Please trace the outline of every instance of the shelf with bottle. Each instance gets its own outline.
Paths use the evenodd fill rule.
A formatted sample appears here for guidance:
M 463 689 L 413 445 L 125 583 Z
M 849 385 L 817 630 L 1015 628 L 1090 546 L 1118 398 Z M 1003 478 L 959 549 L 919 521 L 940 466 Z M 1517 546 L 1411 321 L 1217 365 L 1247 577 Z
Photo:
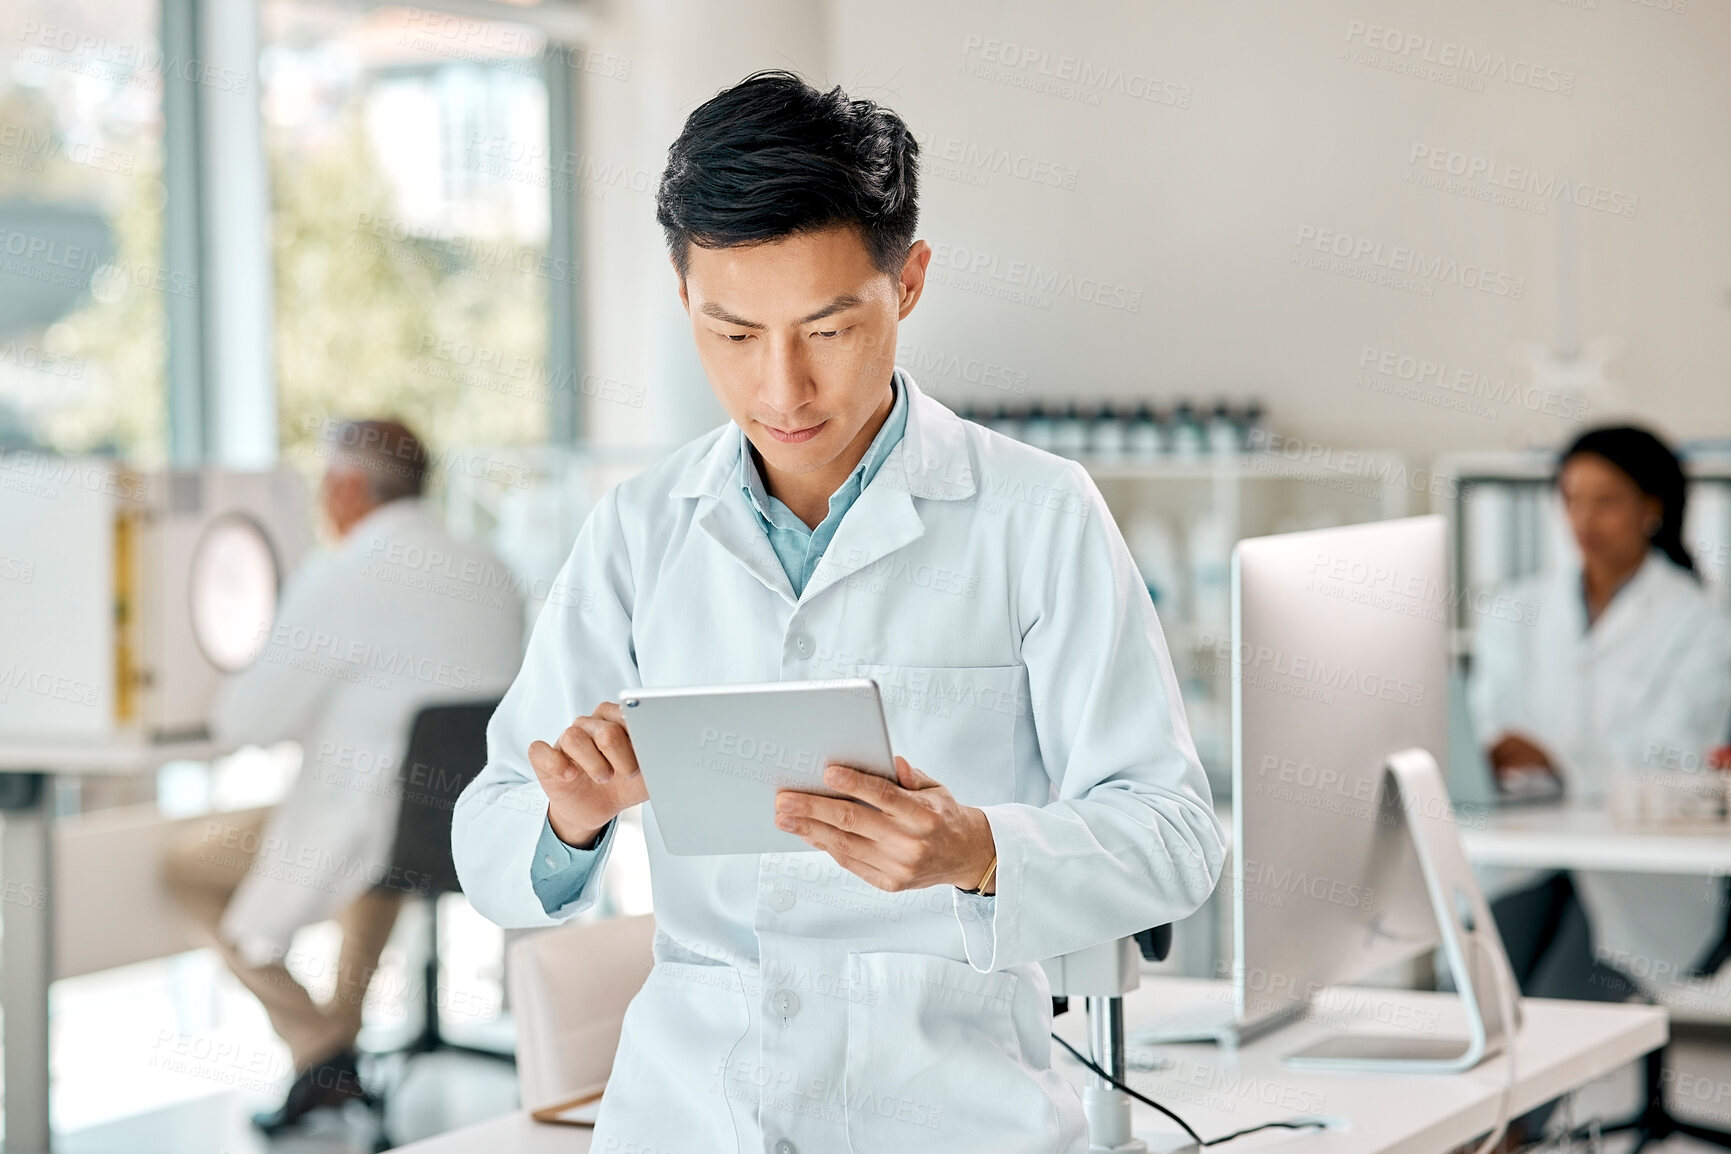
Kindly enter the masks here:
M 1130 466 L 1154 462 L 1196 463 L 1234 458 L 1254 453 L 1258 445 L 1268 444 L 1262 403 L 1254 399 L 1237 404 L 1221 399 L 1206 407 L 1184 397 L 1165 407 L 1148 402 L 1032 402 L 1025 405 L 963 405 L 958 415 L 1028 444 L 1101 467 Z

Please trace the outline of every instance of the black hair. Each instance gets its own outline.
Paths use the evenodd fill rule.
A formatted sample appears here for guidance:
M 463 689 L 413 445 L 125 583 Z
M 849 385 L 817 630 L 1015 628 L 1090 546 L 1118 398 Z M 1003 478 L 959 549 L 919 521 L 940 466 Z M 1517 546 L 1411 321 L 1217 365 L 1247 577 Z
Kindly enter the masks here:
M 1696 572 L 1694 561 L 1684 543 L 1682 534 L 1686 502 L 1687 482 L 1680 459 L 1664 442 L 1648 430 L 1633 426 L 1595 428 L 1582 434 L 1558 457 L 1558 474 L 1572 458 L 1587 454 L 1601 457 L 1624 473 L 1647 496 L 1657 499 L 1661 506 L 1661 524 L 1650 540 L 1674 563 L 1692 574 Z
M 857 227 L 876 267 L 895 276 L 913 243 L 917 220 L 917 142 L 898 114 L 869 100 L 849 98 L 839 86 L 822 93 L 788 70 L 759 71 L 701 104 L 691 113 L 673 146 L 658 189 L 656 215 L 681 278 L 688 270 L 689 246 L 724 248 L 768 242 L 841 224 Z

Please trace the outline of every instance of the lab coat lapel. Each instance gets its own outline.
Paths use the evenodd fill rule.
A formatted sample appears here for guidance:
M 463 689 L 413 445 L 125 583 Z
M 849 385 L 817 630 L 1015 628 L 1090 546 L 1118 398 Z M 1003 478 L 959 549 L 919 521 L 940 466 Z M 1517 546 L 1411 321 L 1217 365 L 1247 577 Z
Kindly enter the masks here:
M 700 503 L 694 518 L 697 525 L 758 580 L 792 606 L 796 601 L 791 585 L 762 528 L 735 484 L 743 435 L 736 424 L 730 423 L 715 432 L 715 440 L 709 449 L 695 459 L 672 488 L 668 497 L 676 501 L 696 497 Z
M 804 601 L 922 537 L 926 528 L 913 498 L 959 501 L 975 493 L 974 470 L 960 418 L 924 393 L 907 373 L 897 370 L 908 399 L 907 423 L 901 439 L 843 519 L 803 591 Z
M 834 584 L 921 537 L 924 532 L 924 525 L 906 488 L 893 482 L 902 478 L 900 473 L 891 474 L 892 462 L 888 461 L 850 507 L 808 581 L 803 594 L 803 599 L 810 599 Z
M 716 498 L 706 498 L 698 517 L 699 526 L 763 584 L 790 604 L 797 603 L 790 582 L 766 535 L 741 494 L 734 499 L 724 494 Z
M 1668 563 L 1650 553 L 1641 567 L 1612 598 L 1600 618 L 1588 632 L 1588 646 L 1590 655 L 1596 658 L 1614 652 L 1634 634 L 1652 629 L 1655 618 L 1654 602 L 1662 576 L 1657 567 Z M 1581 596 L 1577 583 L 1577 600 Z

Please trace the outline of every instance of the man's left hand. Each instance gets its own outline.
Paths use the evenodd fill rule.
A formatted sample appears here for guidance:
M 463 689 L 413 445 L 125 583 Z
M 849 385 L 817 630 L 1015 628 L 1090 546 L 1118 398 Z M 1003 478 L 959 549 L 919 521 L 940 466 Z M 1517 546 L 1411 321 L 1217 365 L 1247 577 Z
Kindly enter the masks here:
M 977 885 L 995 857 L 995 843 L 984 810 L 959 804 L 949 790 L 899 756 L 895 758 L 897 781 L 833 763 L 826 768 L 824 785 L 845 796 L 839 799 L 787 789 L 777 794 L 776 825 L 830 855 L 842 867 L 880 890 L 895 892 L 946 884 L 969 890 Z

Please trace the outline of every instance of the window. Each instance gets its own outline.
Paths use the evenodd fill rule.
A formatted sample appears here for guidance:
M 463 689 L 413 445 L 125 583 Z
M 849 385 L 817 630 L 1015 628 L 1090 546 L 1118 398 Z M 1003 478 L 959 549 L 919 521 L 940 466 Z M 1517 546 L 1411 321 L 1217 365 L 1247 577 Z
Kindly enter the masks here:
M 157 38 L 160 11 L 154 0 L 7 0 L 7 18 L 0 30 L 0 447 L 40 447 L 68 453 L 111 452 L 148 465 L 164 456 L 164 291 L 197 292 L 196 283 L 180 283 L 162 270 L 161 73 L 164 65 Z
M 437 460 L 457 446 L 532 444 L 546 440 L 550 390 L 546 355 L 549 282 L 576 271 L 549 256 L 548 105 L 541 33 L 513 25 L 397 7 L 365 8 L 310 0 L 269 0 L 264 4 L 261 90 L 274 213 L 276 376 L 284 457 L 313 468 L 320 434 L 330 419 L 394 414 L 418 429 Z

